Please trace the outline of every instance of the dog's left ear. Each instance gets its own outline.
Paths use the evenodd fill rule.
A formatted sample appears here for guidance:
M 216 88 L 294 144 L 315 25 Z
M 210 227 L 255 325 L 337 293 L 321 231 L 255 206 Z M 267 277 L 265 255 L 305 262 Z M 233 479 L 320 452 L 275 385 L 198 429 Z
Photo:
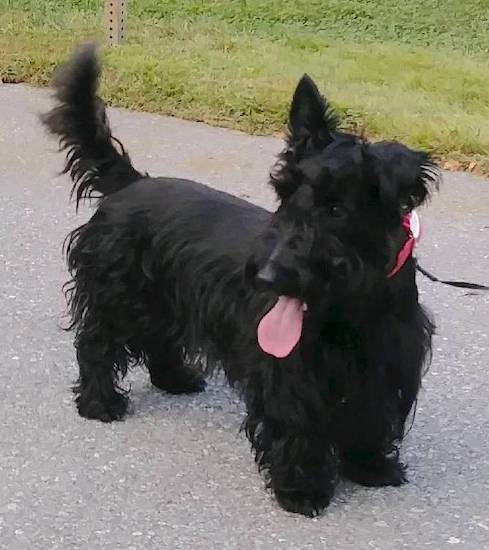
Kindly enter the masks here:
M 331 142 L 333 138 L 333 133 L 337 130 L 338 124 L 338 117 L 330 105 L 322 98 L 317 87 L 311 78 L 305 74 L 299 82 L 295 90 L 289 114 L 289 143 L 292 147 L 301 144 L 306 145 L 314 145 L 320 147 L 324 146 Z
M 367 145 L 365 151 L 367 163 L 370 168 L 368 176 L 370 184 L 374 185 L 375 193 L 386 206 L 399 213 L 408 212 L 424 203 L 429 197 L 433 189 L 438 187 L 439 171 L 427 153 L 413 150 L 397 142 L 381 142 Z

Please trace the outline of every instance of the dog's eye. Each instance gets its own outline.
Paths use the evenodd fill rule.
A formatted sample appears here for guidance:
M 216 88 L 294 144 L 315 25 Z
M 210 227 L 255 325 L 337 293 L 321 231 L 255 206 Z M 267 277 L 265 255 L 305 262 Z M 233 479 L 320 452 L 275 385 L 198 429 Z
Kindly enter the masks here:
M 400 204 L 401 215 L 404 215 L 408 213 L 413 209 L 412 205 L 407 202 L 404 202 Z
M 343 218 L 346 214 L 346 209 L 341 205 L 337 203 L 331 203 L 326 206 L 326 210 L 329 217 L 336 218 Z

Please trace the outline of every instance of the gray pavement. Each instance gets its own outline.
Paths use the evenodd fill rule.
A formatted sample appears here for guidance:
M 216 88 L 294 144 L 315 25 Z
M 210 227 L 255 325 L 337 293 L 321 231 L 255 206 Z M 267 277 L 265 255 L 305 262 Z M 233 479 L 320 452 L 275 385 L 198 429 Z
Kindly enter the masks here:
M 66 277 L 60 244 L 68 231 L 87 217 L 87 208 L 77 216 L 68 201 L 68 178 L 54 178 L 63 161 L 40 127 L 35 116 L 50 104 L 46 92 L 19 86 L 2 85 L 0 93 L 0 548 L 10 550 L 188 549 L 192 550 L 235 549 L 307 550 L 318 549 L 489 549 L 489 298 L 419 280 L 423 300 L 435 313 L 439 327 L 433 363 L 421 393 L 415 424 L 403 447 L 402 458 L 410 464 L 410 483 L 403 488 L 367 489 L 342 482 L 334 501 L 323 517 L 312 520 L 282 512 L 264 490 L 244 437 L 237 432 L 244 413 L 239 400 L 219 379 L 211 383 L 206 394 L 172 398 L 153 389 L 142 369 L 130 375 L 135 414 L 122 423 L 105 425 L 76 416 L 68 389 L 76 374 L 71 336 L 59 330 L 64 303 L 60 288 Z M 113 128 L 132 154 L 136 166 L 153 174 L 194 178 L 272 208 L 274 199 L 265 182 L 271 162 L 281 142 L 152 115 L 112 111 Z M 489 183 L 461 174 L 448 174 L 441 191 L 423 215 L 425 237 L 417 253 L 425 266 L 442 276 L 489 282 Z

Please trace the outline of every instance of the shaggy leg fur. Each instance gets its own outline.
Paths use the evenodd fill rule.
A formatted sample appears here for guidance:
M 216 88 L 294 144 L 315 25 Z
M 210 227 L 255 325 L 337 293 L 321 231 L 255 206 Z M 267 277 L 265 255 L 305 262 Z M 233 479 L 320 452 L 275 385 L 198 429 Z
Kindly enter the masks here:
M 391 318 L 386 318 L 385 322 L 370 330 L 367 340 L 369 360 L 371 371 L 367 379 L 362 381 L 362 391 L 356 403 L 347 404 L 344 417 L 346 419 L 343 432 L 339 436 L 341 444 L 343 463 L 343 474 L 353 481 L 366 486 L 398 486 L 406 482 L 406 468 L 399 460 L 398 446 L 403 438 L 405 421 L 415 402 L 421 381 L 423 359 L 429 349 L 433 327 L 429 318 L 423 310 L 416 307 L 417 293 L 413 290 L 411 296 L 413 303 L 411 313 L 407 296 L 405 302 L 407 322 L 402 323 Z
M 342 472 L 344 476 L 357 483 L 367 486 L 398 486 L 406 481 L 404 465 L 399 462 L 398 453 L 396 445 L 402 437 L 404 419 L 395 411 L 396 403 L 391 395 L 388 399 L 384 394 L 382 402 L 377 392 L 372 392 L 373 388 L 368 387 L 362 402 L 357 406 L 353 406 L 345 416 L 343 423 L 343 433 L 339 434 L 340 447 L 342 451 Z
M 245 430 L 252 444 L 259 469 L 265 473 L 267 485 L 274 493 L 280 505 L 286 510 L 312 517 L 321 513 L 333 496 L 338 477 L 338 464 L 337 455 L 321 423 L 321 417 L 315 414 L 315 406 L 321 407 L 321 400 L 310 380 L 298 379 L 291 381 L 282 378 L 280 371 L 270 378 L 266 375 L 272 367 L 268 363 L 262 366 L 264 375 L 261 380 L 255 379 L 247 389 L 248 416 L 245 422 Z M 303 404 L 311 405 L 308 411 Z
M 128 408 L 128 398 L 123 390 L 118 387 L 117 380 L 117 370 L 114 366 L 117 361 L 117 355 L 122 356 L 124 352 L 121 348 L 117 351 L 115 345 L 108 345 L 100 332 L 98 336 L 92 337 L 88 336 L 88 331 L 81 331 L 77 339 L 77 356 L 80 372 L 78 383 L 74 388 L 75 400 L 80 415 L 84 417 L 109 422 L 122 419 Z
M 264 464 L 269 459 L 269 480 L 268 485 L 273 491 L 278 502 L 285 510 L 311 517 L 318 515 L 328 506 L 334 494 L 335 487 L 337 483 L 337 459 L 332 445 L 311 435 L 302 437 L 292 433 L 284 433 L 282 437 L 271 441 L 270 450 L 263 455 Z
M 403 425 L 403 419 L 381 401 L 371 400 L 369 396 L 365 396 L 365 401 L 360 405 L 347 413 L 343 426 L 343 433 L 339 435 L 340 445 L 342 452 L 342 472 L 344 476 L 357 483 L 367 486 L 398 486 L 406 481 L 404 465 L 399 462 L 397 446 L 402 437 Z M 395 405 L 394 399 L 390 402 Z

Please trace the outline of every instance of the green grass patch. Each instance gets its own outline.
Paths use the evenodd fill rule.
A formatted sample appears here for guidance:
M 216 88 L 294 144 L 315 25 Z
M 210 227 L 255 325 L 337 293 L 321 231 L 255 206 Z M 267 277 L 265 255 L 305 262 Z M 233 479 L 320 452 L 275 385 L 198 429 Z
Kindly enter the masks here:
M 292 91 L 301 73 L 308 72 L 342 113 L 345 128 L 361 131 L 374 138 L 398 139 L 414 147 L 426 148 L 442 159 L 454 159 L 462 167 L 474 166 L 487 175 L 489 171 L 489 3 L 478 0 L 318 0 L 133 0 L 129 2 L 128 37 L 123 46 L 106 50 L 103 95 L 113 105 L 162 113 L 263 134 L 283 131 Z M 48 84 L 53 68 L 68 56 L 74 45 L 88 39 L 103 39 L 102 0 L 0 0 L 0 75 L 7 81 L 23 81 L 38 85 Z

